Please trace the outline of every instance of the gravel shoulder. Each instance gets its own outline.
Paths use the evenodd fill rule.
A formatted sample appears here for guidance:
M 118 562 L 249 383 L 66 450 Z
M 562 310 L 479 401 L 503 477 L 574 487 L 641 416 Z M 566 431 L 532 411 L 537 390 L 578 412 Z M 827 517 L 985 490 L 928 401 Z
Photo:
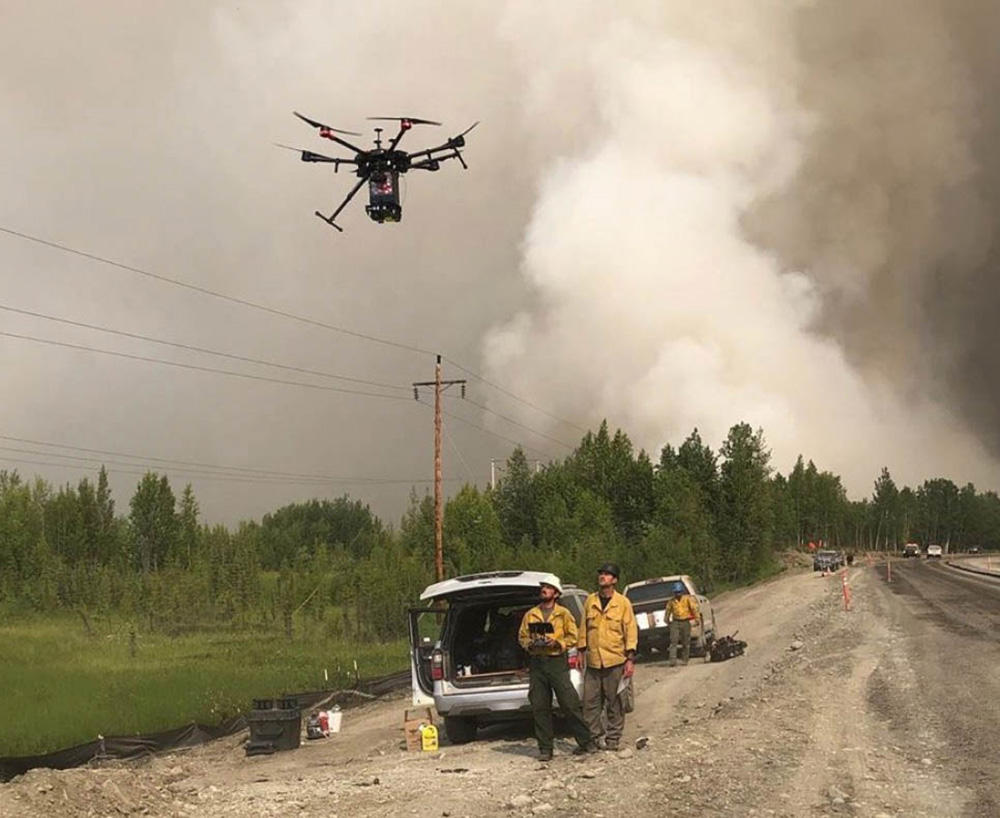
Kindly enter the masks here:
M 137 764 L 60 772 L 37 770 L 0 787 L 0 817 L 137 815 L 166 816 L 321 816 L 439 815 L 444 816 L 541 815 L 606 816 L 626 810 L 630 815 L 725 816 L 955 816 L 1000 814 L 993 792 L 999 765 L 989 743 L 1000 720 L 997 674 L 1000 599 L 974 585 L 955 585 L 945 566 L 918 564 L 894 567 L 892 584 L 885 581 L 884 568 L 855 568 L 848 573 L 853 607 L 845 612 L 840 579 L 797 569 L 754 587 L 721 595 L 714 601 L 720 633 L 736 632 L 748 642 L 748 654 L 718 665 L 695 659 L 686 667 L 671 668 L 656 660 L 638 666 L 636 711 L 627 720 L 624 751 L 575 759 L 569 739 L 558 741 L 555 761 L 541 766 L 528 727 L 490 728 L 476 742 L 429 755 L 402 750 L 402 717 L 409 697 L 400 695 L 345 712 L 343 732 L 329 740 L 303 743 L 302 749 L 269 757 L 244 757 L 241 736 Z

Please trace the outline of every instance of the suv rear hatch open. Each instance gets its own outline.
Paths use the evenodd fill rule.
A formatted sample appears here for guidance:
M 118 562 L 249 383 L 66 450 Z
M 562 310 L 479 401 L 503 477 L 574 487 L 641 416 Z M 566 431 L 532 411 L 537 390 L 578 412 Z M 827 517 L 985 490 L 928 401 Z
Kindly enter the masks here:
M 514 684 L 527 684 L 527 659 L 517 640 L 519 626 L 525 612 L 537 603 L 539 584 L 545 573 L 525 571 L 497 571 L 448 579 L 427 587 L 419 598 L 434 606 L 409 610 L 409 624 L 414 670 L 414 681 L 426 696 L 433 695 L 435 681 L 443 681 L 458 688 L 500 686 Z
M 530 571 L 501 571 L 454 578 L 431 585 L 421 595 L 421 601 L 430 602 L 435 606 L 410 610 L 410 630 L 415 669 L 414 680 L 425 694 L 433 695 L 435 682 L 443 682 L 440 694 L 476 688 L 488 689 L 529 683 L 527 656 L 518 643 L 518 632 L 525 613 L 538 602 L 538 590 L 545 573 Z M 561 601 L 579 621 L 582 613 L 582 591 L 568 587 Z

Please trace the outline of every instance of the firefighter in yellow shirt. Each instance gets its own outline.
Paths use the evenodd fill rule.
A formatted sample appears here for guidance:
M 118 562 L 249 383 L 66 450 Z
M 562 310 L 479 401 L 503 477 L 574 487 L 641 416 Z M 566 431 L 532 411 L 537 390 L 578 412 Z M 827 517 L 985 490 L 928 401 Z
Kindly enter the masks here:
M 597 750 L 582 715 L 581 702 L 570 678 L 567 651 L 577 643 L 578 629 L 572 613 L 566 608 L 556 603 L 562 592 L 561 581 L 557 576 L 549 574 L 540 583 L 539 604 L 528 611 L 523 618 L 518 635 L 520 645 L 528 653 L 530 678 L 529 697 L 539 749 L 539 762 L 551 761 L 553 756 L 554 734 L 552 706 L 553 693 L 568 722 L 578 745 L 574 755 Z
M 624 727 L 625 715 L 618 689 L 623 679 L 630 679 L 633 674 L 633 661 L 638 639 L 638 629 L 632 606 L 628 598 L 616 590 L 620 570 L 616 564 L 607 563 L 598 570 L 598 591 L 587 598 L 584 608 L 584 626 L 578 642 L 578 649 L 586 652 L 586 669 L 584 683 L 584 716 L 595 740 L 603 736 L 604 749 L 617 751 Z
M 678 581 L 673 585 L 674 597 L 668 601 L 666 608 L 666 616 L 669 626 L 669 663 L 671 667 L 675 667 L 677 663 L 677 653 L 678 645 L 682 646 L 682 661 L 685 666 L 689 661 L 692 623 L 698 619 L 700 612 L 695 597 L 689 594 L 683 582 Z

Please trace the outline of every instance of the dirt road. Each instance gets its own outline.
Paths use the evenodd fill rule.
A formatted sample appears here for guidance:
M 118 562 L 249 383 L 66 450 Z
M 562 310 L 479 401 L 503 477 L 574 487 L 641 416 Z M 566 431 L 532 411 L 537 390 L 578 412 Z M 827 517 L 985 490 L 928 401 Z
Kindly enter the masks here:
M 748 654 L 718 665 L 700 662 L 672 669 L 657 661 L 639 666 L 636 711 L 628 718 L 625 751 L 574 759 L 568 739 L 558 743 L 556 760 L 540 766 L 529 731 L 513 727 L 485 729 L 477 742 L 424 755 L 401 750 L 402 696 L 346 712 L 342 734 L 277 756 L 245 758 L 238 737 L 136 766 L 61 772 L 35 771 L 0 788 L 0 816 L 91 816 L 141 814 L 157 816 L 489 816 L 496 815 L 767 816 L 983 816 L 1000 814 L 996 783 L 1000 762 L 991 744 L 1000 726 L 1000 684 L 994 671 L 1000 659 L 1000 586 L 961 575 L 944 565 L 922 561 L 894 565 L 892 584 L 886 582 L 884 568 L 856 567 L 849 574 L 853 610 L 844 611 L 840 579 L 798 570 L 756 587 L 720 596 L 715 602 L 720 632 L 738 631 L 749 644 Z M 633 746 L 639 737 L 649 738 L 642 750 Z

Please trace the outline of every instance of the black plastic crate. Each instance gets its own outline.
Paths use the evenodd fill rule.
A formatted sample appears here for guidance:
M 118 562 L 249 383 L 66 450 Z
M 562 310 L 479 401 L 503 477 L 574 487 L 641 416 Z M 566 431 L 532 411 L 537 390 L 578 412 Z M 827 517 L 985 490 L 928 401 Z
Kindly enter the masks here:
M 301 741 L 301 711 L 297 708 L 289 709 L 253 710 L 247 718 L 250 731 L 250 746 L 259 747 L 270 744 L 276 750 L 289 750 L 299 748 Z

